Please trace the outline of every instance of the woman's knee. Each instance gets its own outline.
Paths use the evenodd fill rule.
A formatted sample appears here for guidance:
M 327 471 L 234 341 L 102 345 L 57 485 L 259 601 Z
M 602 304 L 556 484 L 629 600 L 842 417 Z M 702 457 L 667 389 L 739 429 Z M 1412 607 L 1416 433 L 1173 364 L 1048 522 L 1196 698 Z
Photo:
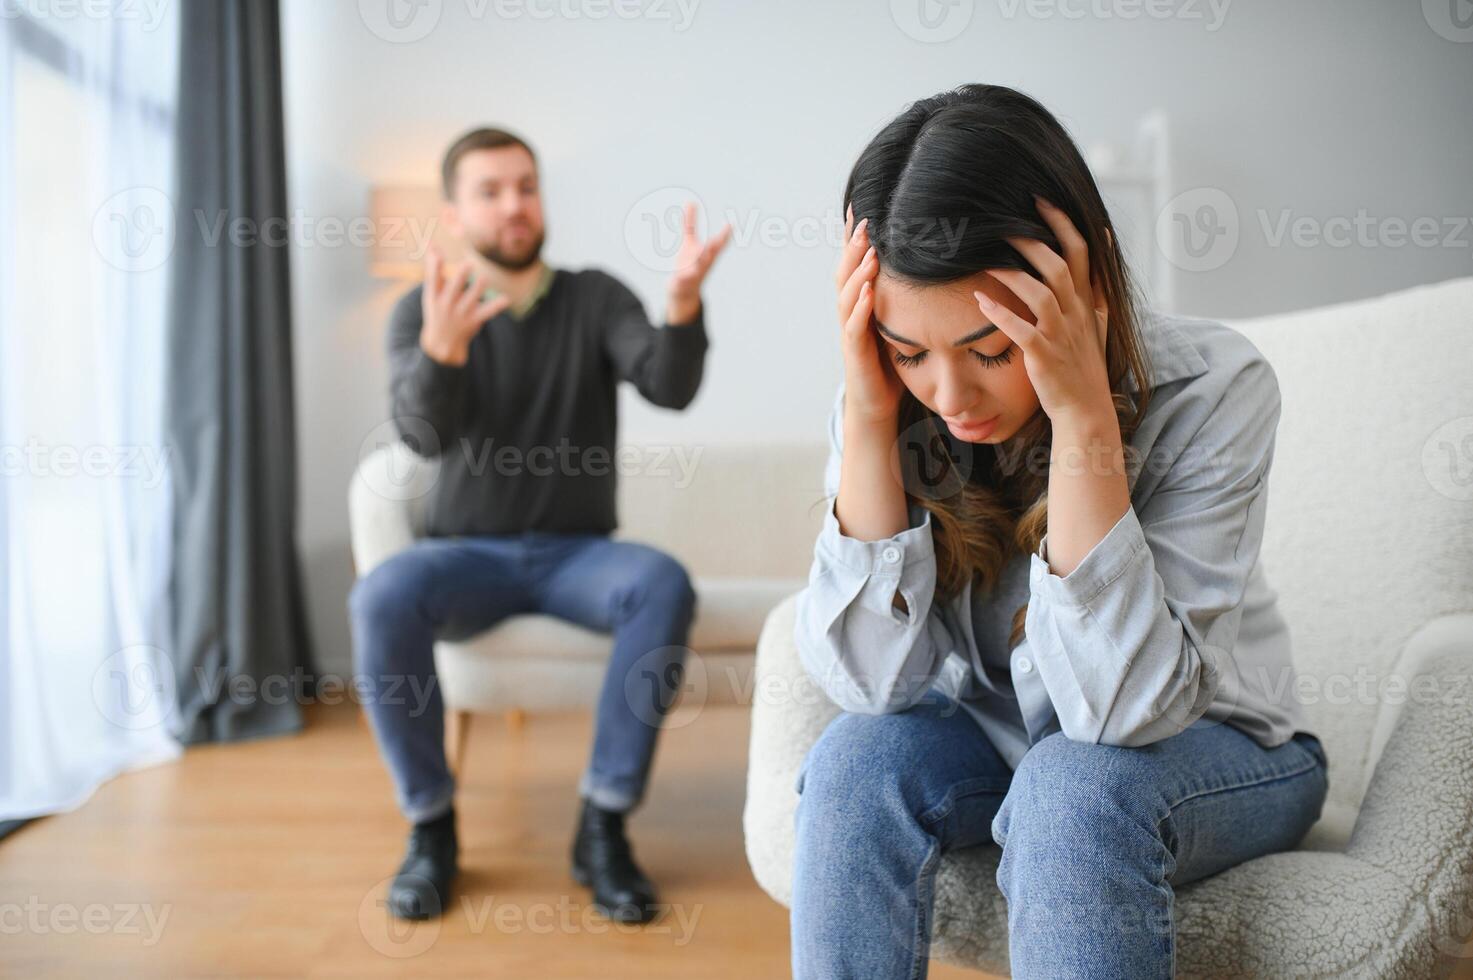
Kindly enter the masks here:
M 1108 836 L 1124 825 L 1148 825 L 1157 809 L 1154 789 L 1143 777 L 1130 748 L 1084 742 L 1056 733 L 1039 741 L 1025 754 L 1014 773 L 1010 789 L 993 822 L 993 837 L 1001 845 L 1018 833 L 1076 840 Z
M 844 820 L 872 818 L 888 811 L 911 811 L 915 771 L 925 762 L 910 757 L 908 732 L 921 720 L 914 710 L 906 712 L 874 715 L 843 712 L 830 723 L 805 757 L 798 783 L 800 805 L 820 814 L 842 814 Z

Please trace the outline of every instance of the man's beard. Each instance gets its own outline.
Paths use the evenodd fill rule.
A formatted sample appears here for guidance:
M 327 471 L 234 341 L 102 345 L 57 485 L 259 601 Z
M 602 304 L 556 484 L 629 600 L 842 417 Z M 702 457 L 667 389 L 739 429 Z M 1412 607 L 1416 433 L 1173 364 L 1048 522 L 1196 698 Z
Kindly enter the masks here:
M 521 271 L 532 266 L 538 261 L 545 237 L 545 233 L 540 233 L 529 244 L 523 253 L 510 253 L 500 248 L 496 244 L 474 245 L 475 250 L 490 263 L 511 272 Z

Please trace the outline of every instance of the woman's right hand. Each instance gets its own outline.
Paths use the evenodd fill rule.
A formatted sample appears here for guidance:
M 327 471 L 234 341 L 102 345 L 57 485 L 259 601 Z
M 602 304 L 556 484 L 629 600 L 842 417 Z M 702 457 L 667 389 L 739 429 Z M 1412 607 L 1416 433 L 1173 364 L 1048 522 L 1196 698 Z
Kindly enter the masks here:
M 870 425 L 893 424 L 898 417 L 900 400 L 904 388 L 883 349 L 883 345 L 871 321 L 874 307 L 874 286 L 879 267 L 878 259 L 867 237 L 867 217 L 854 228 L 852 205 L 846 217 L 846 241 L 834 276 L 838 294 L 837 307 L 845 374 L 845 412 L 850 420 Z

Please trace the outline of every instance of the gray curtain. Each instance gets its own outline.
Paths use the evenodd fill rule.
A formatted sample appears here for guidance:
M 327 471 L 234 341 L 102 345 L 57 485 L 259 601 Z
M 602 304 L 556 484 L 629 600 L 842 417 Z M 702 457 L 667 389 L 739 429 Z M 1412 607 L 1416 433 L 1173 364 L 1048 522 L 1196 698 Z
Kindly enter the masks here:
M 187 743 L 257 737 L 300 729 L 299 691 L 311 671 L 296 545 L 296 480 L 288 253 L 285 243 L 267 244 L 287 215 L 278 4 L 275 0 L 191 0 L 181 5 L 176 237 L 171 290 L 167 412 L 175 491 L 172 650 L 180 709 L 179 739 Z M 255 235 L 230 233 L 242 218 Z

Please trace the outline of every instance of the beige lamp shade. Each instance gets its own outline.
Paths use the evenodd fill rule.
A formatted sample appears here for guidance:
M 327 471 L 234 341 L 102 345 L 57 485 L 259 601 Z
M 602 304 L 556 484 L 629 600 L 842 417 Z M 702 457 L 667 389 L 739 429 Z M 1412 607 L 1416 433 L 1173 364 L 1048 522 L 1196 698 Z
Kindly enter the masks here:
M 460 258 L 461 246 L 446 232 L 441 219 L 443 200 L 439 190 L 431 185 L 378 185 L 371 188 L 369 211 L 374 231 L 370 254 L 370 271 L 374 277 L 417 281 L 423 277 L 425 252 L 432 242 L 449 261 Z

